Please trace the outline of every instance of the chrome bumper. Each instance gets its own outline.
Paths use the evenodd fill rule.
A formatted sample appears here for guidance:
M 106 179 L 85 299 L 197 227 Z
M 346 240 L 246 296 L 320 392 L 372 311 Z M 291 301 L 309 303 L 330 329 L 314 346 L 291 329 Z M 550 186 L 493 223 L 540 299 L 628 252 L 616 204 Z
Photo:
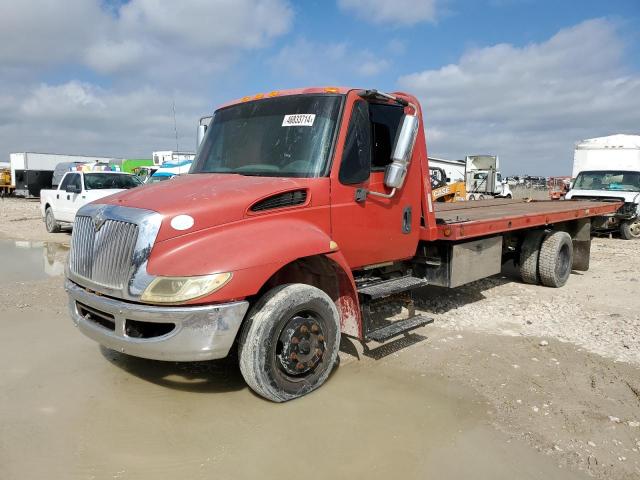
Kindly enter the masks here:
M 226 357 L 232 345 L 249 305 L 246 301 L 204 306 L 184 306 L 170 307 L 143 305 L 124 302 L 91 293 L 66 279 L 65 288 L 69 296 L 69 309 L 74 323 L 82 333 L 108 348 L 134 356 L 152 359 L 172 361 L 196 361 L 217 359 Z M 144 324 L 175 324 L 174 328 L 167 333 L 149 338 L 137 338 L 127 335 L 127 327 L 132 322 L 144 322 Z M 82 316 L 81 309 L 95 313 Z M 110 326 L 108 327 L 93 320 L 97 318 Z

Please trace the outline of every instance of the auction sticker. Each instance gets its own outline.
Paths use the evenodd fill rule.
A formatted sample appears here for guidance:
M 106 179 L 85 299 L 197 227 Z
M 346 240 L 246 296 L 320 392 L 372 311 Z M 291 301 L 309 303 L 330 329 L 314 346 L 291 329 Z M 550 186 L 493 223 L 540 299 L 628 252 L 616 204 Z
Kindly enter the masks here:
M 315 120 L 316 114 L 291 114 L 289 115 L 285 115 L 282 124 L 283 127 L 288 126 L 312 126 Z

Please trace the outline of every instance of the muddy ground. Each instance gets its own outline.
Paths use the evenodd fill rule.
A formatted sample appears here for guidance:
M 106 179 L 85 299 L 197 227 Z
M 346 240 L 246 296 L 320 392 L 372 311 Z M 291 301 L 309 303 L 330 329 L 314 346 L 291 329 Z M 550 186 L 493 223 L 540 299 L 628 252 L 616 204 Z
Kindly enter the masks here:
M 105 350 L 76 331 L 68 318 L 61 274 L 69 234 L 46 234 L 35 203 L 8 199 L 0 203 L 0 303 L 0 479 L 81 478 L 269 478 L 282 475 L 309 478 L 437 478 L 538 479 L 569 478 L 636 479 L 640 477 L 640 243 L 607 238 L 594 240 L 591 271 L 572 275 L 567 286 L 558 290 L 520 284 L 508 267 L 503 274 L 456 290 L 430 289 L 419 293 L 420 306 L 436 323 L 394 342 L 364 352 L 359 344 L 343 339 L 340 365 L 323 388 L 305 398 L 282 405 L 271 404 L 250 393 L 233 361 L 184 364 L 141 360 Z

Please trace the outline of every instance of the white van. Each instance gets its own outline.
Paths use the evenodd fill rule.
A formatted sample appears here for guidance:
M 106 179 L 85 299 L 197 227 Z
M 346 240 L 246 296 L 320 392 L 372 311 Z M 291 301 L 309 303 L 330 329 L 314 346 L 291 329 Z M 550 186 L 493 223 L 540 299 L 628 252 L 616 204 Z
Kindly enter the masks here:
M 607 217 L 606 223 L 600 227 L 610 230 L 618 229 L 623 239 L 640 239 L 640 135 L 613 135 L 611 136 L 588 139 L 577 144 L 574 152 L 573 179 L 570 190 L 564 198 L 579 200 L 579 199 L 612 200 L 623 201 L 624 205 L 617 213 Z

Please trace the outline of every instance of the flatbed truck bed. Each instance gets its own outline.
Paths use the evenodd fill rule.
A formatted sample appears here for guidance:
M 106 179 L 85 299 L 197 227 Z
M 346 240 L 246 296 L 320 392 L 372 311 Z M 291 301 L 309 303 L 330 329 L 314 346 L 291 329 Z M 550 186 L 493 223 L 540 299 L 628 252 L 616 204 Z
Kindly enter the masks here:
M 434 206 L 438 240 L 459 240 L 496 234 L 521 229 L 544 226 L 593 216 L 614 213 L 622 204 L 618 202 L 577 201 L 553 201 L 549 200 L 537 201 L 497 199 L 452 203 L 435 203 Z M 433 240 L 425 236 L 423 240 Z

